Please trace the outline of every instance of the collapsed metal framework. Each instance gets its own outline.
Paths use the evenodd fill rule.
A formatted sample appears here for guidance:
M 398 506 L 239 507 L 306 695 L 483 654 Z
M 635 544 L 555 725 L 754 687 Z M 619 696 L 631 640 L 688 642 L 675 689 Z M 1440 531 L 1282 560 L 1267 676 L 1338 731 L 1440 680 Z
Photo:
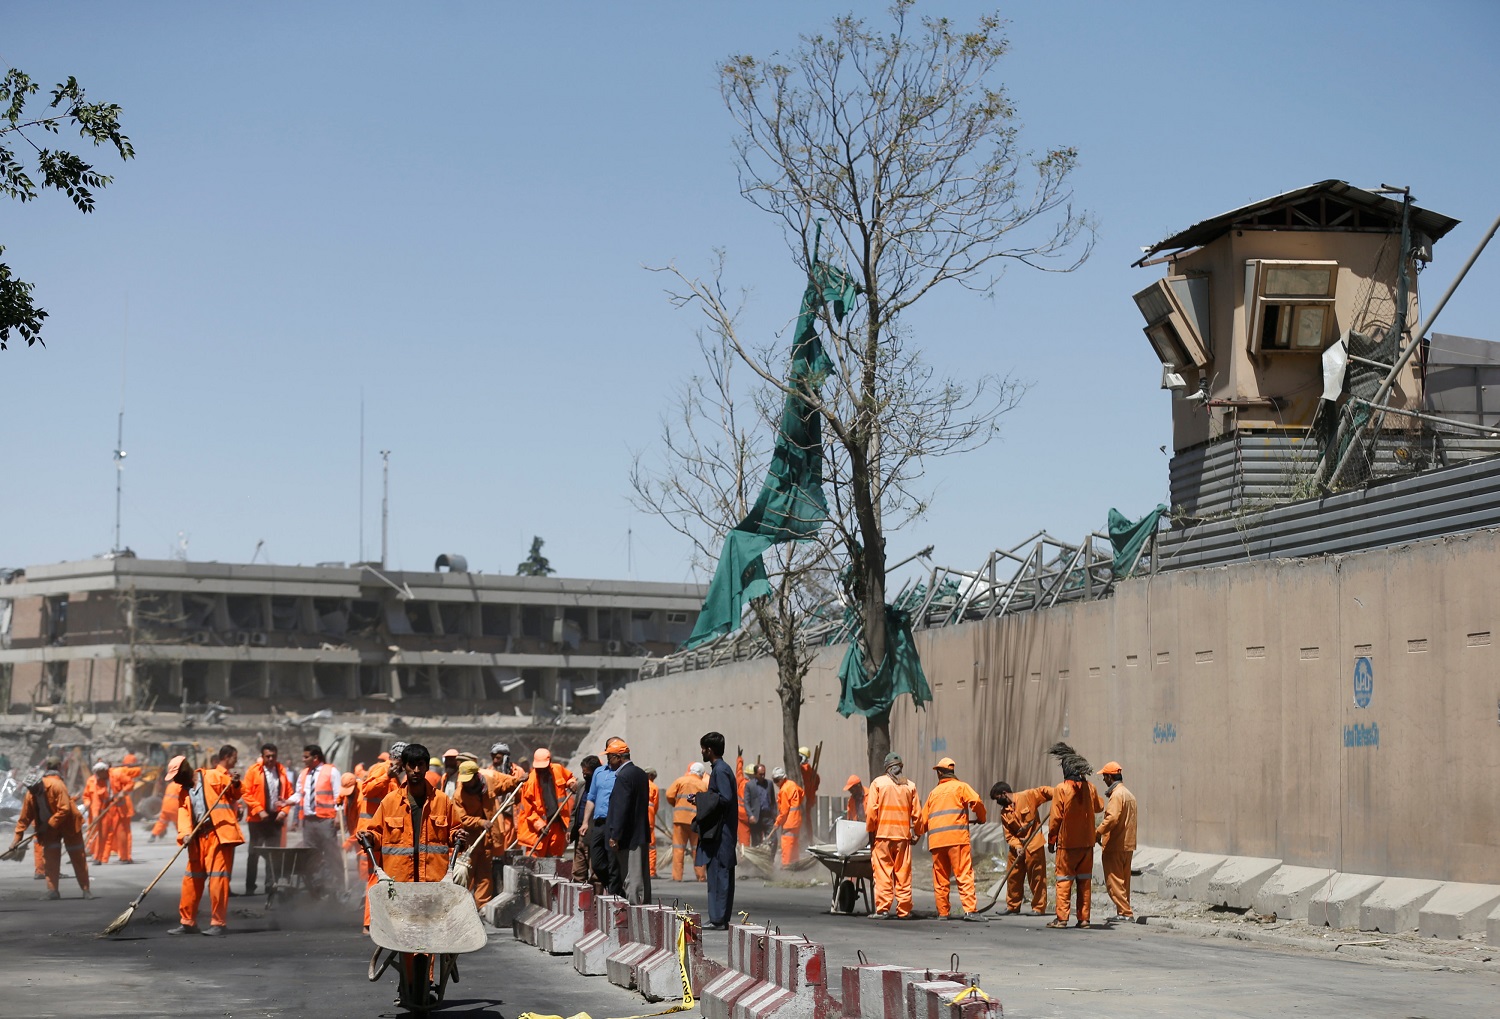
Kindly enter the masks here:
M 934 565 L 925 578 L 907 580 L 890 603 L 911 614 L 913 630 L 936 628 L 1012 614 L 1038 611 L 1061 603 L 1096 600 L 1110 595 L 1116 581 L 1111 543 L 1106 535 L 1091 532 L 1078 544 L 1067 543 L 1042 530 L 1014 547 L 993 550 L 976 571 Z M 727 635 L 693 649 L 645 661 L 640 673 L 643 678 L 707 669 L 730 662 L 770 657 L 773 651 L 768 641 L 752 626 L 742 626 Z M 835 599 L 810 611 L 798 632 L 799 645 L 817 647 L 848 642 L 858 635 L 859 621 L 843 602 Z M 1152 542 L 1123 575 L 1150 568 Z

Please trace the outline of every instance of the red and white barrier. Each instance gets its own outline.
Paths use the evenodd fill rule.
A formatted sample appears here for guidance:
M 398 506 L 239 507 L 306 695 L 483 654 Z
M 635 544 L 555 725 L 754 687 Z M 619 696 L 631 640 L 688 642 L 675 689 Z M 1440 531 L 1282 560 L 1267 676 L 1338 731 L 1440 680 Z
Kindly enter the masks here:
M 824 947 L 799 936 L 776 935 L 765 927 L 731 924 L 729 932 L 729 968 L 705 984 L 701 994 L 704 1019 L 832 1019 L 840 1014 L 839 1004 L 828 994 Z
M 635 965 L 635 984 L 647 1001 L 653 1002 L 682 997 L 682 970 L 685 963 L 691 987 L 698 988 L 704 968 L 702 962 L 701 919 L 698 913 L 680 912 L 664 907 L 648 917 L 648 934 L 654 950 Z M 679 956 L 678 945 L 679 931 L 683 937 L 683 954 Z
M 543 951 L 553 955 L 571 954 L 576 943 L 594 924 L 593 908 L 594 890 L 592 885 L 568 882 L 558 886 L 559 893 L 554 912 L 537 924 L 537 946 Z
M 653 905 L 628 905 L 627 910 L 627 927 L 622 932 L 622 942 L 620 947 L 606 957 L 606 974 L 609 982 L 626 989 L 636 989 L 636 966 L 657 948 L 651 941 L 650 929 L 653 918 L 665 908 Z
M 912 1019 L 908 1001 L 908 990 L 913 984 L 940 981 L 952 982 L 965 987 L 979 984 L 979 974 L 969 972 L 951 972 L 890 965 L 843 966 L 841 981 L 844 1019 Z
M 981 993 L 969 993 L 973 983 L 948 980 L 913 982 L 907 988 L 907 1014 L 910 1019 L 999 1019 L 1004 1016 L 1000 1001 Z
M 622 947 L 624 935 L 628 928 L 628 903 L 623 897 L 604 895 L 594 897 L 592 911 L 594 915 L 592 928 L 575 942 L 573 953 L 574 968 L 580 975 L 606 975 L 607 956 Z

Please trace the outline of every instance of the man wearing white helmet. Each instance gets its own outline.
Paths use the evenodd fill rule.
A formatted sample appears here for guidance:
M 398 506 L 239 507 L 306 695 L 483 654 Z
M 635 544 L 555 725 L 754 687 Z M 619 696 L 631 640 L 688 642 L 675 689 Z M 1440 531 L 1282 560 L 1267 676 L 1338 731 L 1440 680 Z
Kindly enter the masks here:
M 804 805 L 804 794 L 800 785 L 788 777 L 784 768 L 778 766 L 773 770 L 772 778 L 777 790 L 777 814 L 774 827 L 781 830 L 781 861 L 783 867 L 790 866 L 797 858 L 799 846 L 799 833 L 803 827 Z
M 683 863 L 685 854 L 691 853 L 696 857 L 698 838 L 692 827 L 696 817 L 696 806 L 690 797 L 708 788 L 703 761 L 694 761 L 686 772 L 672 783 L 666 791 L 667 801 L 673 808 L 672 880 L 682 882 L 684 871 Z M 706 881 L 706 868 L 693 867 L 697 881 Z

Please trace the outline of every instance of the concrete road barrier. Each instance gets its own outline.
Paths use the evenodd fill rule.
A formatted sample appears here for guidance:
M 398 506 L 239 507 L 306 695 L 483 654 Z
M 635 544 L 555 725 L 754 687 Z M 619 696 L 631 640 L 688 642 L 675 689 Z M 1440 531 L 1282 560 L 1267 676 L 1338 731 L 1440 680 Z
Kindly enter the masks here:
M 1307 921 L 1315 926 L 1325 925 L 1335 928 L 1357 928 L 1360 921 L 1360 909 L 1364 901 L 1385 879 L 1377 876 L 1357 874 L 1335 874 L 1332 879 L 1313 893 L 1308 906 Z
M 1487 940 L 1491 945 L 1500 945 L 1500 907 L 1497 907 L 1488 917 L 1486 922 Z
M 1227 861 L 1228 857 L 1222 855 L 1184 852 L 1179 854 L 1162 869 L 1159 894 L 1165 897 L 1194 901 L 1207 901 L 1209 881 L 1217 870 Z
M 1376 930 L 1387 933 L 1411 931 L 1418 928 L 1420 908 L 1441 888 L 1441 882 L 1406 878 L 1387 878 L 1365 898 L 1360 907 L 1360 929 L 1365 930 Z
M 1248 910 L 1254 903 L 1255 897 L 1261 888 L 1281 866 L 1281 861 L 1277 859 L 1230 856 L 1208 879 L 1205 901 L 1212 905 Z
M 1264 915 L 1274 914 L 1283 919 L 1296 918 L 1305 920 L 1314 895 L 1333 878 L 1333 873 L 1326 869 L 1284 865 L 1275 871 L 1256 893 L 1251 906 L 1257 913 Z
M 608 895 L 594 896 L 592 908 L 594 914 L 593 927 L 578 939 L 573 948 L 574 969 L 581 975 L 607 975 L 607 957 L 622 946 L 624 934 L 628 927 L 628 903 L 623 897 Z
M 1500 907 L 1500 885 L 1447 882 L 1422 906 L 1419 913 L 1418 930 L 1424 936 L 1448 939 L 1456 939 L 1465 935 L 1485 933 L 1487 916 Z M 1495 935 L 1490 935 L 1490 943 L 1496 943 Z
M 524 880 L 526 906 L 516 916 L 512 923 L 514 937 L 526 944 L 537 946 L 537 927 L 552 914 L 558 893 L 557 888 L 565 883 L 564 879 L 549 874 L 531 873 Z
M 891 965 L 861 965 L 843 967 L 841 977 L 843 1019 L 910 1019 L 907 998 L 908 988 L 915 984 L 941 981 L 955 983 L 965 987 L 979 984 L 979 973 L 942 971 Z
M 703 970 L 702 964 L 701 915 L 693 912 L 679 912 L 664 906 L 648 917 L 648 934 L 653 950 L 635 964 L 635 984 L 647 1001 L 654 1002 L 681 997 L 683 960 L 678 951 L 678 934 L 683 936 L 688 978 L 693 988 L 701 987 Z
M 537 925 L 537 946 L 543 951 L 553 955 L 571 954 L 577 941 L 592 928 L 594 921 L 593 903 L 594 891 L 593 886 L 569 881 L 559 885 L 554 911 Z
M 621 946 L 606 956 L 606 976 L 611 983 L 626 989 L 636 989 L 636 965 L 655 949 L 650 939 L 650 926 L 653 915 L 660 913 L 665 908 L 653 905 L 626 905 L 627 925 L 621 932 Z
M 1141 846 L 1137 848 L 1132 860 L 1132 889 L 1147 894 L 1159 894 L 1161 890 L 1160 885 L 1162 871 L 1179 855 L 1179 850 Z
M 703 987 L 702 1008 L 705 1019 L 833 1019 L 840 1014 L 840 1007 L 827 990 L 826 954 L 823 946 L 799 936 L 778 935 L 761 926 L 730 924 L 727 968 Z

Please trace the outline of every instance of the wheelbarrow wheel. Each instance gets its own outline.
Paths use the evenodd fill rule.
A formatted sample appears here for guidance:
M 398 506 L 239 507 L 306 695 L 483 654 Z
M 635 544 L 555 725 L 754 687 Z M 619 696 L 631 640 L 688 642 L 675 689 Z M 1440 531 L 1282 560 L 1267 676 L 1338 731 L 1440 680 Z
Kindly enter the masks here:
M 430 954 L 403 954 L 398 991 L 398 1004 L 409 1011 L 425 1014 L 438 1004 L 432 977 L 433 958 Z
M 857 902 L 858 894 L 858 887 L 854 880 L 846 878 L 839 883 L 836 895 L 836 906 L 838 913 L 846 915 L 853 913 Z

